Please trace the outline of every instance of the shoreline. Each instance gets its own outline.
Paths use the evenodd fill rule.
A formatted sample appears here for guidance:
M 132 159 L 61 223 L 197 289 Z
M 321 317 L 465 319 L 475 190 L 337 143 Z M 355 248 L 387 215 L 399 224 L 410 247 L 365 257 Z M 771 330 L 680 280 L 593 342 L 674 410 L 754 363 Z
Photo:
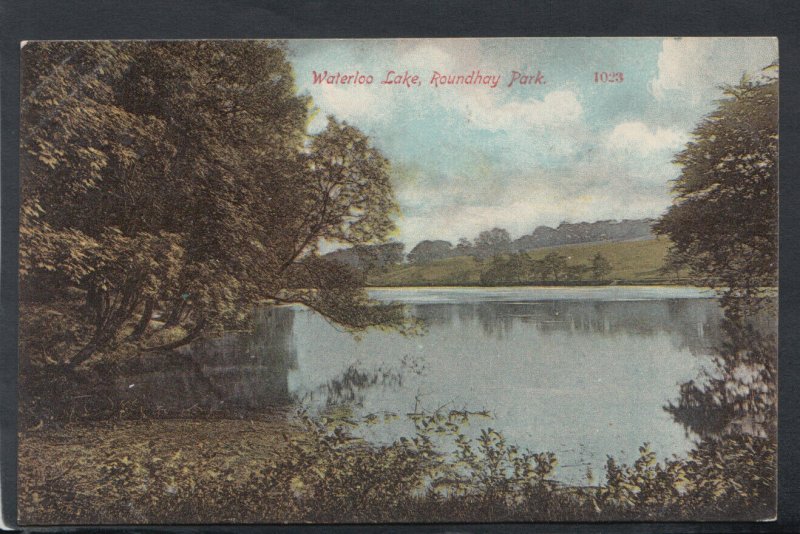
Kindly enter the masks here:
M 712 291 L 723 290 L 724 288 L 713 288 L 705 286 L 698 286 L 687 284 L 658 284 L 636 283 L 619 283 L 617 284 L 554 284 L 550 285 L 532 284 L 494 285 L 468 284 L 424 284 L 402 285 L 367 285 L 363 288 L 369 291 L 398 290 L 456 289 L 497 290 L 538 289 L 572 289 L 579 288 L 584 289 L 627 288 L 643 288 L 696 289 L 702 291 Z

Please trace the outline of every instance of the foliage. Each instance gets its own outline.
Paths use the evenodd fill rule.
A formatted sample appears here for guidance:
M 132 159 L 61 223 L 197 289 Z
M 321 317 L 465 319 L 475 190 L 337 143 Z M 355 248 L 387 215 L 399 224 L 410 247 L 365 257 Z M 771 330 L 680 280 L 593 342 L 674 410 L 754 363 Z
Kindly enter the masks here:
M 496 256 L 489 268 L 481 273 L 481 283 L 485 285 L 508 283 L 517 284 L 553 282 L 573 282 L 582 280 L 585 274 L 589 272 L 601 274 L 595 279 L 601 279 L 613 270 L 609 261 L 599 253 L 594 257 L 592 265 L 580 264 L 571 264 L 569 257 L 554 251 L 549 252 L 539 259 L 535 259 L 528 253 L 521 252 L 509 255 L 506 260 L 503 256 Z M 596 265 L 598 258 L 604 263 Z
M 694 276 L 707 285 L 726 288 L 726 302 L 739 297 L 750 299 L 760 296 L 761 288 L 775 286 L 777 282 L 778 209 L 777 196 L 778 170 L 778 103 L 779 81 L 767 68 L 758 80 L 744 76 L 738 85 L 724 87 L 725 98 L 720 101 L 716 110 L 702 120 L 693 132 L 694 138 L 674 160 L 683 170 L 674 185 L 675 202 L 654 227 L 657 233 L 669 236 L 673 243 L 671 262 L 687 265 Z
M 509 232 L 504 229 L 495 227 L 490 230 L 482 231 L 474 240 L 472 253 L 480 258 L 486 258 L 498 255 L 509 251 L 511 247 L 511 241 Z
M 425 264 L 455 256 L 474 256 L 478 261 L 512 251 L 512 242 L 509 232 L 504 229 L 495 227 L 489 230 L 481 231 L 472 242 L 466 238 L 460 238 L 455 248 L 449 241 L 441 240 L 424 240 L 418 243 L 408 255 L 408 261 L 413 264 Z
M 80 321 L 91 326 L 91 332 L 80 331 L 75 348 L 58 358 L 72 367 L 125 341 L 138 341 L 144 350 L 169 350 L 203 336 L 243 325 L 253 304 L 268 299 L 306 304 L 349 329 L 398 322 L 402 314 L 383 306 L 370 315 L 360 276 L 318 258 L 317 245 L 322 240 L 359 246 L 384 239 L 394 226 L 390 218 L 395 208 L 386 159 L 357 128 L 330 118 L 326 129 L 314 136 L 306 135 L 309 99 L 296 94 L 291 67 L 281 44 L 272 42 L 199 41 L 195 42 L 29 42 L 23 49 L 21 157 L 22 201 L 20 236 L 20 272 L 23 298 L 47 300 L 46 287 L 78 289 Z M 159 345 L 147 342 L 159 329 L 179 326 L 187 333 L 183 338 Z M 64 296 L 53 291 L 50 301 Z
M 646 443 L 640 450 L 640 457 L 630 466 L 607 460 L 604 483 L 598 486 L 565 486 L 551 480 L 558 463 L 554 454 L 521 451 L 495 429 L 483 428 L 474 442 L 463 429 L 487 414 L 462 410 L 408 413 L 416 433 L 387 445 L 373 445 L 356 436 L 358 429 L 397 419 L 394 413 L 370 414 L 357 421 L 344 412 L 313 418 L 302 412 L 296 420 L 144 421 L 68 428 L 49 438 L 32 430 L 21 439 L 20 506 L 23 522 L 43 524 L 67 520 L 96 523 L 145 522 L 263 522 L 568 521 L 683 519 L 766 519 L 773 513 L 775 474 L 775 441 L 744 435 L 728 441 L 703 440 L 687 459 L 674 458 L 660 463 Z
M 345 264 L 366 274 L 375 274 L 387 271 L 390 265 L 399 264 L 404 260 L 404 244 L 396 241 L 370 245 L 358 245 L 350 248 L 337 250 L 324 255 L 323 258 Z
M 613 268 L 608 259 L 602 254 L 599 251 L 592 259 L 592 261 L 590 269 L 595 279 L 604 279 L 612 272 Z
M 703 506 L 715 499 L 728 503 L 719 505 L 719 517 L 741 517 L 742 510 L 760 510 L 763 516 L 774 516 L 777 418 L 777 337 L 773 321 L 776 316 L 776 298 L 772 298 L 770 288 L 777 286 L 778 217 L 778 103 L 779 83 L 772 64 L 757 80 L 744 76 L 736 86 L 727 86 L 717 109 L 701 121 L 694 132 L 694 139 L 674 159 L 683 169 L 674 186 L 675 202 L 654 227 L 656 232 L 669 236 L 673 244 L 662 272 L 677 272 L 688 267 L 693 278 L 705 285 L 721 288 L 726 318 L 724 325 L 727 340 L 702 378 L 681 384 L 678 401 L 665 407 L 675 420 L 703 439 L 684 468 L 696 485 L 694 506 Z M 766 319 L 767 328 L 755 328 Z
M 616 511 L 618 518 L 642 520 L 692 518 L 700 510 L 704 519 L 730 520 L 765 519 L 774 516 L 776 449 L 774 440 L 738 435 L 724 440 L 704 440 L 690 453 L 688 459 L 675 458 L 659 463 L 647 443 L 640 447 L 640 456 L 631 466 L 619 465 L 609 456 L 606 466 L 606 482 L 592 497 L 597 508 L 602 509 L 612 506 Z
M 549 253 L 536 264 L 534 264 L 534 272 L 538 272 L 543 279 L 547 278 L 557 282 L 563 277 L 568 265 L 568 258 L 556 252 Z
M 413 264 L 422 264 L 429 263 L 433 261 L 452 256 L 454 251 L 451 243 L 443 240 L 423 240 L 416 245 L 409 253 L 407 257 L 408 261 Z
M 712 368 L 706 371 L 702 379 L 681 384 L 678 404 L 670 403 L 665 409 L 689 430 L 701 436 L 716 438 L 723 436 L 742 434 L 774 439 L 777 431 L 777 349 L 775 333 L 762 333 L 751 324 L 744 324 L 739 321 L 726 320 L 723 326 L 728 339 L 714 359 Z
M 682 272 L 680 278 L 673 275 L 666 277 L 658 271 L 663 265 L 670 244 L 668 240 L 662 238 L 646 240 L 619 242 L 579 244 L 539 249 L 524 253 L 533 260 L 542 260 L 548 253 L 555 252 L 563 256 L 571 257 L 569 266 L 588 266 L 596 254 L 600 253 L 608 259 L 613 269 L 606 279 L 629 283 L 662 284 L 667 283 L 684 284 L 688 281 Z M 468 255 L 460 255 L 423 264 L 398 264 L 390 266 L 385 273 L 375 273 L 367 277 L 368 285 L 381 286 L 470 285 L 480 285 L 482 273 L 492 268 L 495 263 L 494 259 L 480 263 L 475 258 Z M 595 283 L 590 272 L 570 274 L 569 278 L 579 283 Z M 526 278 L 524 283 L 541 284 L 542 280 L 534 278 Z M 510 258 L 509 254 L 498 259 Z
M 530 260 L 524 253 L 511 254 L 508 259 L 498 256 L 494 257 L 492 262 L 487 269 L 481 272 L 480 279 L 481 283 L 485 285 L 493 284 L 512 283 L 522 284 L 528 277 L 531 269 Z
M 413 264 L 426 264 L 452 257 L 465 256 L 474 256 L 478 261 L 497 256 L 517 252 L 536 253 L 543 249 L 559 246 L 583 243 L 602 244 L 615 241 L 625 241 L 653 238 L 651 227 L 653 219 L 615 221 L 611 220 L 603 220 L 590 223 L 585 222 L 577 223 L 562 222 L 557 228 L 542 226 L 537 227 L 532 234 L 524 235 L 517 239 L 512 240 L 508 231 L 497 227 L 483 231 L 473 240 L 461 237 L 454 248 L 450 242 L 442 240 L 423 240 L 408 254 L 408 261 Z

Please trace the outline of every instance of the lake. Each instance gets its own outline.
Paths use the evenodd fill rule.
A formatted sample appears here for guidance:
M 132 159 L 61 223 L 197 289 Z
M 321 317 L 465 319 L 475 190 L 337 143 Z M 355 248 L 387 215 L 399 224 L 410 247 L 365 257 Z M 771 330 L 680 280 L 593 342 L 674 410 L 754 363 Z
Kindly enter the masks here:
M 394 413 L 401 416 L 388 422 L 359 428 L 354 431 L 373 442 L 384 443 L 415 432 L 407 413 L 438 408 L 490 412 L 493 419 L 474 421 L 466 433 L 474 436 L 480 428 L 491 426 L 524 449 L 555 452 L 559 461 L 555 479 L 584 484 L 587 467 L 600 477 L 608 454 L 623 462 L 633 462 L 643 442 L 649 442 L 660 458 L 687 453 L 695 439 L 662 408 L 677 397 L 679 383 L 698 378 L 720 342 L 722 313 L 713 293 L 693 287 L 617 287 L 477 288 L 407 288 L 370 290 L 373 299 L 401 302 L 426 325 L 424 334 L 412 336 L 373 330 L 354 337 L 307 309 L 290 306 L 267 307 L 257 311 L 255 331 L 194 344 L 188 352 L 193 368 L 127 377 L 118 387 L 150 403 L 162 403 L 166 413 L 189 408 L 228 409 L 233 414 L 279 406 L 304 405 L 312 414 L 344 413 L 356 418 Z

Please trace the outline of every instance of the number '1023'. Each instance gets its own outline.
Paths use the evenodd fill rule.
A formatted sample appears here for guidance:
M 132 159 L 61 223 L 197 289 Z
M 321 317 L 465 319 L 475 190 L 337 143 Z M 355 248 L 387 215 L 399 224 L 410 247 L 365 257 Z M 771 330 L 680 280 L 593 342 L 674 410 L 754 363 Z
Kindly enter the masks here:
M 621 72 L 594 72 L 594 83 L 622 83 L 624 80 L 624 74 Z

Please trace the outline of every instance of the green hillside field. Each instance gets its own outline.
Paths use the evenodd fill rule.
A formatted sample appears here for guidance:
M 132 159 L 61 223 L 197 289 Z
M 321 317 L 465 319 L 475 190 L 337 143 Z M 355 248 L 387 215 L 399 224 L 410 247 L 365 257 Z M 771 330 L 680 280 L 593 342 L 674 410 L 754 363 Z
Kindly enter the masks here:
M 647 240 L 566 245 L 536 249 L 528 253 L 533 259 L 540 259 L 550 252 L 555 252 L 568 257 L 570 264 L 589 264 L 596 253 L 602 253 L 611 263 L 612 271 L 607 278 L 617 283 L 638 283 L 661 284 L 688 283 L 684 272 L 678 277 L 664 275 L 658 271 L 663 265 L 671 241 L 664 238 L 656 238 Z M 368 276 L 368 286 L 421 286 L 444 285 L 480 285 L 480 273 L 489 267 L 491 260 L 477 261 L 471 256 L 460 256 L 440 260 L 423 265 L 401 264 L 392 265 L 384 272 Z

